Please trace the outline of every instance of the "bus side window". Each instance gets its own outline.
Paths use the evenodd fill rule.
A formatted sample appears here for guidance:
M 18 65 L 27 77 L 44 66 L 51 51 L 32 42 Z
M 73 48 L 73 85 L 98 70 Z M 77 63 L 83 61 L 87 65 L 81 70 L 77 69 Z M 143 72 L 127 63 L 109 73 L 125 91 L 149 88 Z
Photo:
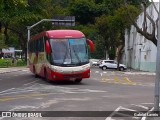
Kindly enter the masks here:
M 39 45 L 40 49 L 39 47 L 40 52 L 44 52 L 44 45 L 43 38 L 41 38 L 39 42 L 40 42 L 40 47 Z
M 34 39 L 33 44 L 33 52 L 36 52 L 36 41 Z M 34 48 L 34 46 L 35 46 L 35 47 Z
M 33 53 L 34 51 L 34 42 L 32 40 L 31 44 L 32 48 L 31 49 Z
M 41 40 L 40 38 L 37 42 L 37 46 L 38 52 L 41 52 Z
M 35 40 L 36 46 L 36 48 L 35 52 L 38 53 L 38 46 L 39 40 Z
M 42 37 L 41 42 L 41 51 L 44 52 L 44 41 Z
M 30 52 L 33 52 L 33 41 L 31 41 L 30 44 Z

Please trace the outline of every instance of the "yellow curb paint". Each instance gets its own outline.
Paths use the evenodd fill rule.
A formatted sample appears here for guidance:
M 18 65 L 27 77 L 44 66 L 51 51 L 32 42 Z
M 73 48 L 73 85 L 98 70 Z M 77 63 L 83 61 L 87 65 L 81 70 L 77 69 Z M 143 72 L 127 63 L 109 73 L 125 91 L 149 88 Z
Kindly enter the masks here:
M 130 80 L 128 79 L 130 78 L 124 77 L 124 79 L 127 83 L 128 81 L 128 84 L 133 84 L 135 83 Z
M 116 77 L 113 79 L 117 82 L 121 82 L 120 81 L 118 77 Z
M 23 95 L 9 96 L 2 97 L 1 96 L 0 101 L 6 101 L 18 99 L 30 97 L 43 96 L 49 95 L 47 94 L 29 94 L 27 95 Z
M 107 78 L 102 78 L 101 82 L 113 83 L 114 85 L 114 83 L 116 84 L 120 83 L 118 84 L 129 85 L 142 85 L 142 83 L 140 83 L 132 82 L 131 79 L 130 81 L 128 77 L 124 77 L 123 80 L 125 81 L 118 80 L 120 79 L 116 76 L 114 79 L 114 81 L 111 81 L 111 79 L 109 79 L 106 77 Z

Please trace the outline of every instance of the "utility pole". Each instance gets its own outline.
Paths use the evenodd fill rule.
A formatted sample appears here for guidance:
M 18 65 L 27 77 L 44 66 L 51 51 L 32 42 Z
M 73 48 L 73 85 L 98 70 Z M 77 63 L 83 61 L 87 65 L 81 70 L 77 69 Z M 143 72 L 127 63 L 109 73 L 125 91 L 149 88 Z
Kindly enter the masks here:
M 28 43 L 30 39 L 31 33 L 31 29 L 36 26 L 43 22 L 52 22 L 53 26 L 54 25 L 60 26 L 58 25 L 63 26 L 75 26 L 75 16 L 57 16 L 53 19 L 43 19 L 36 23 L 31 26 L 27 26 L 28 33 L 27 46 L 27 67 L 29 64 L 29 62 L 28 58 L 29 60 L 28 55 Z
M 159 111 L 159 94 L 160 80 L 160 0 L 159 2 L 159 8 L 158 19 L 159 17 L 158 26 L 158 34 L 157 49 L 157 53 L 156 68 L 156 72 L 155 87 L 155 94 L 154 107 L 154 111 Z

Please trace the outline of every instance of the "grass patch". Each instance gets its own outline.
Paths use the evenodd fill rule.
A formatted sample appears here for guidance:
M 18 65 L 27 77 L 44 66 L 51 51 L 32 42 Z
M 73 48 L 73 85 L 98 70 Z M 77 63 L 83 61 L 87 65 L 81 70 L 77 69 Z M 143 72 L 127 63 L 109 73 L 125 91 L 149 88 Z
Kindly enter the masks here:
M 12 59 L 8 59 L 10 58 L 6 59 L 0 59 L 0 68 L 14 67 L 22 66 L 26 66 L 28 64 L 26 62 L 20 59 L 16 60 L 15 59 L 13 63 Z

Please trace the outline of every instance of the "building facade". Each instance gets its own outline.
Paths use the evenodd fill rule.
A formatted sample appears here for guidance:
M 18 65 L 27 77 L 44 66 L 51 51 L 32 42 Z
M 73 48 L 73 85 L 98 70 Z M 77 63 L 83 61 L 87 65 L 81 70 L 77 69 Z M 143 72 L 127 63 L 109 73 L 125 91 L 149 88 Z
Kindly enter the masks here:
M 128 68 L 131 68 L 144 71 L 148 71 L 152 72 L 156 71 L 156 61 L 157 47 L 150 41 L 145 38 L 135 30 L 137 29 L 132 25 L 130 29 L 126 29 L 125 32 L 125 46 L 123 55 L 122 59 L 123 63 L 127 65 Z M 153 4 L 151 4 L 147 9 L 147 13 L 155 20 L 157 19 L 158 15 L 154 8 Z M 138 27 L 139 25 L 141 29 L 142 27 L 144 14 L 142 12 L 138 17 L 137 21 Z M 147 20 L 148 32 L 151 32 L 152 30 L 152 25 L 148 19 Z M 154 4 L 156 5 L 157 9 L 159 8 L 159 4 L 158 2 Z M 157 34 L 157 29 L 156 31 L 156 36 Z

